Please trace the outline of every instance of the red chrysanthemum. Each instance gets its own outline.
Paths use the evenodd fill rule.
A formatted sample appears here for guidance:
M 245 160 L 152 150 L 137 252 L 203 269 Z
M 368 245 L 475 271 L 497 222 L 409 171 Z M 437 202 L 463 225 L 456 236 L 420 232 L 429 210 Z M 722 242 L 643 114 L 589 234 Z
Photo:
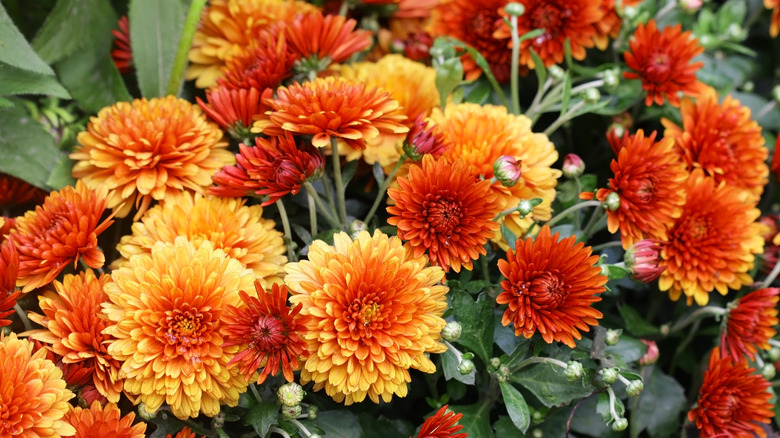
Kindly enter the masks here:
M 46 198 L 47 192 L 13 176 L 4 173 L 0 173 L 0 207 L 5 208 L 28 203 L 32 203 L 39 204 Z
M 775 327 L 779 324 L 777 305 L 780 292 L 779 288 L 764 288 L 752 292 L 744 296 L 730 305 L 725 324 L 725 329 L 722 335 L 722 347 L 725 353 L 730 354 L 735 361 L 741 361 L 744 355 L 753 361 L 758 348 L 769 350 L 771 347 L 768 340 L 773 338 L 777 333 Z
M 409 157 L 415 160 L 421 159 L 423 155 L 432 155 L 435 159 L 444 154 L 451 146 L 450 142 L 446 138 L 437 125 L 429 121 L 421 113 L 414 121 L 406 138 L 404 150 Z
M 441 266 L 446 272 L 451 268 L 460 273 L 461 267 L 472 270 L 472 261 L 486 254 L 485 244 L 500 226 L 493 220 L 499 209 L 497 194 L 491 190 L 490 180 L 478 180 L 473 176 L 470 166 L 460 160 L 452 163 L 445 159 L 435 159 L 429 155 L 424 155 L 421 165 L 410 166 L 408 177 L 398 178 L 399 189 L 388 189 L 388 195 L 395 203 L 386 210 L 392 215 L 386 222 L 397 227 L 399 237 L 411 246 L 414 257 L 420 257 L 428 250 L 431 264 Z
M 196 97 L 197 102 L 206 114 L 235 139 L 243 139 L 250 135 L 254 116 L 264 114 L 267 108 L 261 101 L 261 95 L 257 88 L 232 89 L 222 86 L 206 91 L 207 103 Z
M 251 379 L 254 373 L 262 367 L 257 383 L 263 383 L 269 375 L 277 375 L 281 369 L 285 379 L 291 383 L 294 379 L 293 371 L 300 369 L 302 362 L 309 354 L 307 341 L 302 338 L 306 331 L 305 323 L 309 317 L 299 314 L 303 304 L 290 308 L 287 304 L 288 289 L 285 285 L 272 284 L 272 291 L 266 291 L 259 282 L 255 282 L 255 286 L 257 297 L 248 295 L 245 291 L 240 291 L 241 298 L 246 307 L 238 308 L 229 304 L 225 318 L 226 324 L 224 331 L 227 335 L 225 343 L 226 347 L 240 345 L 241 349 L 227 365 L 238 365 L 240 371 L 247 379 Z
M 695 103 L 690 99 L 683 99 L 681 107 L 682 127 L 669 120 L 661 119 L 665 129 L 664 136 L 675 140 L 675 152 L 686 165 L 688 169 L 699 168 L 718 182 L 723 181 L 750 194 L 751 200 L 758 201 L 768 180 L 769 169 L 766 163 L 769 153 L 762 134 L 761 126 L 751 118 L 751 110 L 729 95 L 719 105 L 716 91 L 709 89 L 697 98 Z
M 130 37 L 129 21 L 127 16 L 122 16 L 118 22 L 119 29 L 112 30 L 111 32 L 114 37 L 114 47 L 111 54 L 114 64 L 121 74 L 126 74 L 132 71 L 133 67 L 133 58 Z
M 242 89 L 255 88 L 262 91 L 268 88 L 274 89 L 293 74 L 293 66 L 300 56 L 292 53 L 286 39 L 284 28 L 284 23 L 278 23 L 260 32 L 256 40 L 252 40 L 249 46 L 239 51 L 226 59 L 222 72 L 223 76 L 216 80 L 220 87 L 231 89 Z
M 237 166 L 226 166 L 211 178 L 217 186 L 210 189 L 210 193 L 220 196 L 237 197 L 252 193 L 269 196 L 269 199 L 260 205 L 265 206 L 272 204 L 288 194 L 297 194 L 306 180 L 324 167 L 324 159 L 317 149 L 306 143 L 296 145 L 295 139 L 289 132 L 280 137 L 256 138 L 254 147 L 239 144 L 240 153 L 236 155 Z
M 9 239 L 16 246 L 19 253 L 20 264 L 17 285 L 27 292 L 50 283 L 70 263 L 76 265 L 81 257 L 87 266 L 96 269 L 103 267 L 105 258 L 97 243 L 97 236 L 114 222 L 110 218 L 100 221 L 107 204 L 107 188 L 103 186 L 94 191 L 89 188 L 79 180 L 75 187 L 68 186 L 59 191 L 52 192 L 45 200 L 43 205 L 17 219 L 15 230 L 9 235 Z
M 362 29 L 355 30 L 357 23 L 354 19 L 348 19 L 339 15 L 324 15 L 319 11 L 314 13 L 298 15 L 295 20 L 285 26 L 285 34 L 291 51 L 298 60 L 297 70 L 318 72 L 323 70 L 333 63 L 340 63 L 345 61 L 354 54 L 368 48 L 372 42 L 372 32 Z
M 20 262 L 17 251 L 15 246 L 9 242 L 4 244 L 0 245 L 0 327 L 10 325 L 11 321 L 5 318 L 14 313 L 14 307 L 21 291 L 15 289 L 16 281 Z
M 456 414 L 451 411 L 447 411 L 449 405 L 445 405 L 437 411 L 435 415 L 426 419 L 420 428 L 417 438 L 468 438 L 468 433 L 458 433 L 464 426 L 456 424 L 463 417 L 462 413 Z
M 751 368 L 743 361 L 735 361 L 728 354 L 721 358 L 720 350 L 716 347 L 710 354 L 709 363 L 699 394 L 697 406 L 688 413 L 688 420 L 695 423 L 697 428 L 701 431 L 700 437 L 752 437 L 756 435 L 766 438 L 767 434 L 758 423 L 770 424 L 770 418 L 774 417 L 773 406 L 769 401 L 773 396 L 768 390 L 772 384 L 762 376 L 754 373 L 755 369 Z
M 624 54 L 626 64 L 632 71 L 623 73 L 626 79 L 641 79 L 643 89 L 647 92 L 645 103 L 648 107 L 654 103 L 662 106 L 665 98 L 672 105 L 676 107 L 680 105 L 679 91 L 687 95 L 695 95 L 702 89 L 695 72 L 703 66 L 702 62 L 691 63 L 691 59 L 705 50 L 696 39 L 691 37 L 691 31 L 682 32 L 680 24 L 664 28 L 662 32 L 657 29 L 655 21 L 651 19 L 646 25 L 639 24 L 629 44 L 631 49 Z
M 66 422 L 76 429 L 75 438 L 109 437 L 114 438 L 144 438 L 147 424 L 143 422 L 133 423 L 135 419 L 135 413 L 131 412 L 122 417 L 121 412 L 116 404 L 112 403 L 102 406 L 100 402 L 94 401 L 88 409 L 78 407 L 72 408 L 65 417 Z
M 531 338 L 538 330 L 547 344 L 557 340 L 574 349 L 574 339 L 582 339 L 579 330 L 587 332 L 590 325 L 595 326 L 603 314 L 590 306 L 602 299 L 595 295 L 604 292 L 608 278 L 601 274 L 601 268 L 594 266 L 599 260 L 599 255 L 592 255 L 592 250 L 581 242 L 576 244 L 576 235 L 560 240 L 558 233 L 552 235 L 549 227 L 545 225 L 535 239 L 517 240 L 516 251 L 508 250 L 506 260 L 499 259 L 498 266 L 506 280 L 501 282 L 502 293 L 497 296 L 497 304 L 509 304 L 501 320 L 504 327 L 513 322 L 516 335 Z

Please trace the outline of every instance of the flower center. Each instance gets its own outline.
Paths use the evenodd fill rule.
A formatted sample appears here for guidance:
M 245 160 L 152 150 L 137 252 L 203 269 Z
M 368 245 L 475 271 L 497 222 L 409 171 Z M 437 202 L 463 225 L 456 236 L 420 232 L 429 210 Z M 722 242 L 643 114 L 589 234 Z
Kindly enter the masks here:
M 428 199 L 423 204 L 425 219 L 425 224 L 424 226 L 427 230 L 432 228 L 435 233 L 442 235 L 448 236 L 457 231 L 457 227 L 460 225 L 463 214 L 460 202 L 447 195 L 428 195 Z
M 176 309 L 171 311 L 167 311 L 163 326 L 163 338 L 168 344 L 176 347 L 177 354 L 187 354 L 192 347 L 202 344 L 205 340 L 205 335 L 209 330 L 211 325 L 203 313 L 194 308 L 188 310 Z
M 545 271 L 536 276 L 527 283 L 528 294 L 536 305 L 549 309 L 555 309 L 562 303 L 566 296 L 566 290 L 563 282 L 557 274 L 553 272 Z
M 649 57 L 649 63 L 646 68 L 645 75 L 651 82 L 662 83 L 667 82 L 672 69 L 671 63 L 671 59 L 668 53 L 659 51 Z
M 371 337 L 374 330 L 382 329 L 385 318 L 382 311 L 384 306 L 377 300 L 375 294 L 371 293 L 366 295 L 362 298 L 358 298 L 352 301 L 346 312 L 346 319 L 349 323 L 349 328 L 352 333 L 359 333 L 361 337 Z
M 268 315 L 264 315 L 257 320 L 254 325 L 252 331 L 252 340 L 249 345 L 249 348 L 257 348 L 266 351 L 276 350 L 283 347 L 288 331 L 284 324 L 279 318 Z
M 636 200 L 646 203 L 653 201 L 654 196 L 653 196 L 656 183 L 655 178 L 650 177 L 635 181 L 633 190 L 636 195 Z
M 472 33 L 475 34 L 478 39 L 484 41 L 489 41 L 493 39 L 492 35 L 494 31 L 494 23 L 496 22 L 497 16 L 485 10 L 481 10 L 475 14 L 474 18 L 470 21 L 469 26 Z

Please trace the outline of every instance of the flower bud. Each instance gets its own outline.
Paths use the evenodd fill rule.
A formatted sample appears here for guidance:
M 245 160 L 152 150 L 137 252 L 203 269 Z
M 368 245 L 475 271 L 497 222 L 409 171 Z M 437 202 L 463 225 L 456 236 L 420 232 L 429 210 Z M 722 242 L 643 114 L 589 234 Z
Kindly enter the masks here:
M 740 41 L 745 38 L 745 32 L 743 28 L 739 24 L 735 23 L 732 23 L 727 27 L 726 32 L 730 39 L 736 41 Z
M 642 379 L 637 379 L 631 381 L 627 387 L 626 392 L 629 397 L 636 397 L 640 395 L 644 387 Z
M 583 365 L 579 362 L 575 361 L 569 361 L 565 370 L 564 369 L 564 374 L 569 381 L 575 381 L 583 377 L 584 371 Z
M 525 8 L 524 4 L 512 2 L 507 4 L 504 8 L 504 10 L 508 15 L 517 17 L 522 16 L 525 12 Z
M 699 43 L 705 48 L 710 46 L 716 41 L 715 39 L 712 35 L 708 34 L 704 34 L 704 35 L 699 36 Z
M 617 210 L 620 206 L 620 197 L 617 192 L 612 191 L 608 194 L 605 201 L 608 209 L 611 211 L 613 211 Z
M 218 414 L 213 417 L 212 418 L 212 424 L 213 428 L 218 429 L 223 427 L 225 422 L 225 416 L 224 412 L 219 412 Z
M 768 363 L 763 366 L 761 370 L 761 374 L 768 380 L 773 380 L 776 375 L 776 369 L 774 365 L 775 364 Z
M 589 88 L 585 90 L 583 97 L 584 101 L 588 104 L 593 104 L 597 103 L 601 99 L 601 95 L 598 89 L 594 88 Z
M 456 342 L 460 337 L 462 333 L 462 327 L 460 323 L 453 321 L 447 322 L 447 323 L 442 331 L 442 338 L 448 342 Z
M 419 115 L 415 120 L 407 136 L 403 146 L 403 151 L 408 157 L 414 161 L 418 161 L 422 159 L 423 155 L 430 154 L 435 157 L 439 157 L 448 149 L 448 145 L 445 140 L 440 130 L 433 125 L 430 126 L 423 115 Z
M 300 405 L 293 406 L 281 406 L 281 413 L 284 418 L 293 419 L 298 417 L 302 413 L 302 409 Z
M 348 231 L 352 239 L 357 239 L 357 238 L 361 231 L 366 231 L 368 227 L 363 221 L 359 220 L 353 220 L 348 227 Z
M 662 247 L 660 242 L 652 239 L 643 239 L 633 244 L 626 252 L 624 256 L 624 260 L 626 268 L 631 274 L 632 278 L 644 283 L 649 283 L 655 280 L 664 272 L 664 268 L 659 264 L 661 257 L 660 255 Z
M 548 68 L 548 72 L 553 79 L 558 82 L 562 81 L 565 75 L 565 71 L 560 66 L 556 65 L 553 65 Z
M 578 155 L 574 154 L 567 154 L 564 159 L 562 168 L 562 172 L 565 177 L 571 179 L 578 177 L 584 173 L 585 167 L 585 163 Z
M 318 407 L 314 405 L 309 405 L 307 409 L 307 415 L 310 420 L 316 420 L 318 415 Z
M 780 85 L 777 85 L 773 87 L 772 92 L 772 96 L 775 101 L 779 103 L 780 103 Z
M 518 205 L 517 210 L 520 214 L 522 219 L 523 218 L 527 215 L 532 213 L 534 208 L 534 206 L 531 202 L 531 201 L 525 199 L 521 199 Z
M 500 367 L 501 363 L 501 362 L 500 358 L 496 357 L 494 357 L 490 359 L 490 366 L 493 368 L 497 369 Z
M 612 346 L 616 345 L 618 343 L 620 336 L 622 333 L 622 329 L 608 329 L 606 333 L 606 344 Z
M 691 13 L 696 12 L 702 5 L 702 0 L 679 0 L 679 6 L 684 10 Z
M 608 69 L 603 72 L 604 87 L 609 90 L 613 90 L 617 88 L 620 83 L 620 73 L 618 69 Z
M 607 384 L 611 384 L 615 382 L 618 378 L 619 372 L 619 368 L 610 367 L 612 368 L 603 368 L 598 372 L 601 376 L 603 381 Z
M 755 87 L 755 83 L 752 81 L 746 81 L 741 87 L 743 91 L 750 93 L 754 91 Z
M 780 360 L 780 348 L 776 347 L 772 347 L 768 352 L 768 356 L 769 358 L 772 362 L 776 362 Z
M 390 52 L 396 54 L 400 53 L 404 53 L 405 49 L 405 44 L 403 40 L 399 38 L 394 38 L 391 43 L 389 47 Z
M 535 428 L 532 432 L 532 437 L 535 438 L 543 438 L 544 434 L 543 430 L 539 428 Z
M 140 418 L 146 421 L 149 421 L 153 419 L 157 416 L 157 411 L 148 411 L 144 402 L 140 402 L 137 409 L 138 415 Z
M 541 411 L 537 410 L 533 410 L 533 412 L 531 416 L 532 423 L 534 424 L 538 424 L 542 422 L 543 422 L 546 417 Z
M 511 369 L 506 365 L 500 365 L 498 369 L 498 374 L 502 376 L 507 377 L 511 374 Z
M 465 359 L 460 362 L 457 368 L 461 375 L 467 375 L 474 371 L 475 367 L 475 366 L 474 362 L 468 359 Z
M 522 162 L 509 155 L 503 155 L 496 159 L 493 165 L 494 175 L 499 182 L 506 187 L 513 187 L 522 178 Z
M 299 383 L 291 382 L 280 386 L 277 392 L 277 396 L 280 402 L 285 406 L 290 406 L 290 407 L 299 405 L 305 396 L 305 392 Z
M 653 364 L 658 361 L 659 354 L 659 350 L 655 341 L 650 340 L 640 339 L 640 341 L 644 343 L 648 347 L 647 351 L 643 357 L 638 361 L 642 365 L 649 365 Z
M 613 423 L 611 427 L 613 431 L 618 432 L 622 431 L 626 429 L 628 425 L 628 423 L 627 419 L 623 418 L 616 418 Z

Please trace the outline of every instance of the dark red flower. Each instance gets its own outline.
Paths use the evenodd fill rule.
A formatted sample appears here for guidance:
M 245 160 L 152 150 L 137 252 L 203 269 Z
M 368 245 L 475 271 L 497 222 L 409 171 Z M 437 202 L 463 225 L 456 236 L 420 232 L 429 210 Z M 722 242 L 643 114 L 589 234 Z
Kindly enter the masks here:
M 127 16 L 122 16 L 118 22 L 119 29 L 111 32 L 114 36 L 114 48 L 111 52 L 112 58 L 118 70 L 123 74 L 129 73 L 133 68 L 133 58 L 130 38 L 129 21 Z

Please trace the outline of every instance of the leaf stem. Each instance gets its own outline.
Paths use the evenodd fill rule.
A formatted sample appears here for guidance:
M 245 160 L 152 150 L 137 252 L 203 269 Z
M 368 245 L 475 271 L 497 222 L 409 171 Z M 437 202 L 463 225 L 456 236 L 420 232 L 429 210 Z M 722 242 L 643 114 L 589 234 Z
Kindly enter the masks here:
M 314 199 L 315 204 L 318 208 L 320 213 L 324 216 L 331 226 L 335 228 L 340 228 L 340 225 L 338 221 L 329 210 L 323 203 L 315 189 L 311 183 L 307 181 L 304 184 L 304 188 L 305 187 L 309 196 Z
M 622 245 L 621 241 L 617 240 L 615 241 L 607 242 L 602 244 L 596 245 L 592 247 L 592 251 L 595 253 L 596 252 L 607 248 L 616 247 L 622 247 Z
M 777 277 L 780 272 L 780 261 L 778 261 L 775 265 L 772 270 L 765 279 L 762 283 L 762 288 L 765 288 L 770 287 L 773 282 Z M 777 253 L 780 254 L 780 252 Z
M 293 248 L 293 243 L 289 220 L 286 210 L 283 203 L 281 199 L 278 199 L 275 203 L 279 211 L 282 222 L 286 243 L 287 248 L 288 260 L 291 261 L 296 261 L 295 254 Z
M 589 200 L 582 202 L 578 203 L 566 209 L 549 220 L 546 224 L 551 228 L 557 223 L 568 216 L 572 213 L 584 208 L 592 207 L 596 207 L 600 206 L 603 202 L 596 200 Z
M 338 146 L 338 139 L 332 136 L 331 139 L 332 157 L 335 185 L 337 200 L 337 207 L 342 229 L 346 227 L 347 219 L 345 200 L 345 186 L 342 180 L 342 176 Z
M 684 328 L 694 322 L 699 320 L 704 317 L 712 315 L 713 316 L 718 316 L 726 314 L 728 310 L 721 307 L 715 306 L 706 306 L 698 309 L 688 314 L 688 315 L 674 323 L 669 329 L 668 336 Z
M 580 100 L 557 119 L 544 131 L 544 134 L 548 136 L 552 135 L 557 129 L 565 123 L 573 118 L 572 116 L 578 111 L 585 106 L 585 100 Z
M 299 421 L 295 419 L 287 419 L 290 423 L 294 424 L 299 430 L 303 432 L 304 436 L 308 437 L 312 435 L 310 431 Z
M 166 91 L 166 95 L 178 95 L 181 85 L 188 59 L 188 55 L 191 47 L 195 32 L 196 32 L 201 14 L 206 3 L 206 0 L 192 0 L 183 28 L 177 49 Z
M 520 362 L 511 370 L 513 373 L 518 371 L 526 366 L 538 363 L 543 363 L 552 365 L 557 366 L 565 370 L 568 366 L 566 363 L 559 360 L 553 358 L 537 356 L 528 358 Z
M 29 319 L 24 311 L 21 307 L 17 301 L 13 307 L 20 319 L 25 328 L 26 331 L 34 330 L 31 324 Z
M 364 223 L 368 224 L 373 217 L 381 202 L 384 198 L 385 193 L 390 184 L 403 163 L 405 162 L 406 156 L 405 153 L 394 166 L 394 167 L 384 180 L 380 186 L 378 190 L 377 196 L 371 208 L 363 221 Z
M 317 219 L 317 213 L 315 201 L 314 197 L 311 192 L 307 188 L 307 197 L 309 213 L 310 225 L 310 232 L 311 236 L 315 236 L 318 232 Z

